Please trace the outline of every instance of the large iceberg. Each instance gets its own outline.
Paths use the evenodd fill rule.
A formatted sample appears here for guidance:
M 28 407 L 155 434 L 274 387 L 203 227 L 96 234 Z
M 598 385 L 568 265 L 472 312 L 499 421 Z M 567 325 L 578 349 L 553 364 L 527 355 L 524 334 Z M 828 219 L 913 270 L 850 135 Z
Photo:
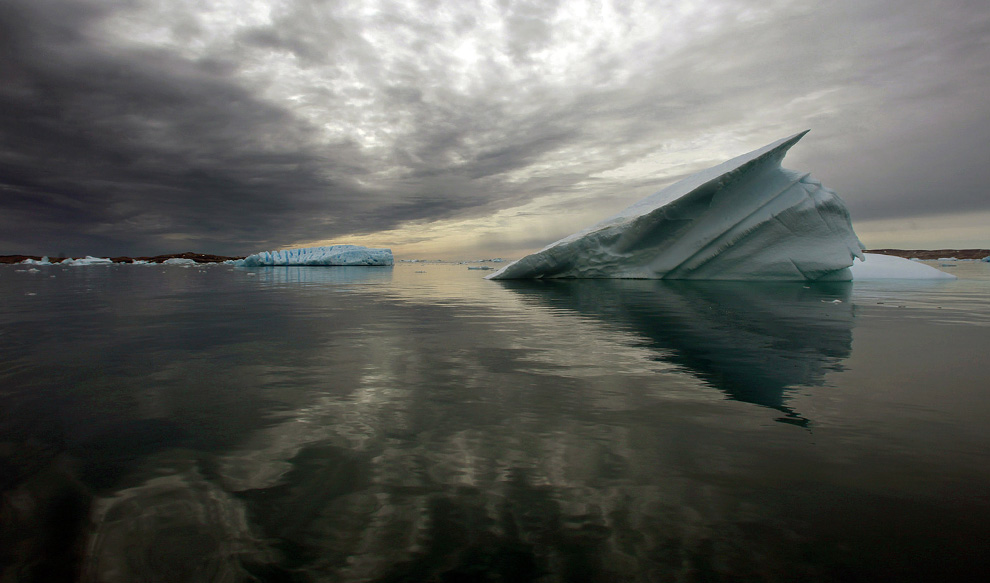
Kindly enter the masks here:
M 863 247 L 853 230 L 848 210 L 838 196 L 808 174 L 784 169 L 780 164 L 787 151 L 806 134 L 807 130 L 688 177 L 586 229 L 558 241 L 489 275 L 488 279 L 562 278 L 618 278 L 733 280 L 850 280 L 853 257 L 862 258 Z
M 230 263 L 236 266 L 248 267 L 263 266 L 391 266 L 394 262 L 391 250 L 386 248 L 370 248 L 353 245 L 333 245 L 329 246 L 260 252 Z

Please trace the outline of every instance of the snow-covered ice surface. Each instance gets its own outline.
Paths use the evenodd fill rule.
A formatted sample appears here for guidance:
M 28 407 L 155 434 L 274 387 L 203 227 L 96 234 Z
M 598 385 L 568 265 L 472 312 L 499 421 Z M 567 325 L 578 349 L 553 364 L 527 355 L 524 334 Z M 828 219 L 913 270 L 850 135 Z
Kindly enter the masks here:
M 839 197 L 811 176 L 782 168 L 780 164 L 787 151 L 808 132 L 802 132 L 688 177 L 586 229 L 558 241 L 491 274 L 488 279 L 565 278 L 619 278 L 741 280 L 849 280 L 853 257 L 861 257 L 864 248 L 853 231 L 848 211 Z
M 168 259 L 163 262 L 163 265 L 171 265 L 190 266 L 197 265 L 197 263 L 194 259 L 173 257 Z
M 953 275 L 919 262 L 894 256 L 866 253 L 863 261 L 856 260 L 850 269 L 855 281 L 894 279 L 916 280 L 921 279 L 945 279 L 952 280 L 957 278 Z
M 247 267 L 266 266 L 391 266 L 394 262 L 391 250 L 386 248 L 370 248 L 353 245 L 331 245 L 331 246 L 261 252 L 230 263 L 236 266 Z

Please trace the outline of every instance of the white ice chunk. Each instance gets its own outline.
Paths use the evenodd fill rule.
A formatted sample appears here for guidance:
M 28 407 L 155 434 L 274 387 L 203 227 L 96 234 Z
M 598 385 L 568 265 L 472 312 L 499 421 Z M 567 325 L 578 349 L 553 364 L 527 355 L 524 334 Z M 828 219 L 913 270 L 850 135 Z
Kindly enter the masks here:
M 80 259 L 75 259 L 69 258 L 62 261 L 61 265 L 79 266 L 100 265 L 110 265 L 113 263 L 111 259 L 107 258 L 100 258 L 91 256 L 87 256 Z
M 52 264 L 47 256 L 43 256 L 40 260 L 28 259 L 23 260 L 20 264 L 27 265 L 52 265 Z
M 863 261 L 857 260 L 850 268 L 854 281 L 861 281 L 889 279 L 957 279 L 955 276 L 919 262 L 894 256 L 866 253 Z
M 807 132 L 802 132 L 688 177 L 635 204 L 613 216 L 508 265 L 487 277 L 493 279 L 550 278 L 616 278 L 754 280 L 850 280 L 848 268 L 864 248 L 852 229 L 848 210 L 836 194 L 808 175 L 784 169 L 779 164 L 788 150 Z
M 262 252 L 257 254 L 251 255 L 242 260 L 232 261 L 233 265 L 245 267 L 270 266 L 392 266 L 394 260 L 390 249 L 380 249 L 351 245 L 331 245 L 331 246 Z
M 173 265 L 188 266 L 197 265 L 197 262 L 195 260 L 187 258 L 180 258 L 175 257 L 167 259 L 162 263 L 165 265 Z

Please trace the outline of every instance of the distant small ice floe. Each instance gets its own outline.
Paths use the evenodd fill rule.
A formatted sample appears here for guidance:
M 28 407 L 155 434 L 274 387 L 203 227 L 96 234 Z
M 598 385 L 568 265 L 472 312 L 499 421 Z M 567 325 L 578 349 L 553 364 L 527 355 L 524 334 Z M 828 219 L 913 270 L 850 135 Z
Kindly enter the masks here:
M 370 248 L 354 245 L 330 245 L 332 246 L 270 251 L 254 254 L 240 260 L 229 260 L 224 263 L 240 267 L 283 266 L 390 266 L 394 264 L 394 260 L 391 250 L 386 248 Z
M 193 266 L 198 264 L 195 260 L 187 258 L 183 258 L 173 257 L 175 258 L 170 258 L 161 263 L 164 265 L 187 266 Z

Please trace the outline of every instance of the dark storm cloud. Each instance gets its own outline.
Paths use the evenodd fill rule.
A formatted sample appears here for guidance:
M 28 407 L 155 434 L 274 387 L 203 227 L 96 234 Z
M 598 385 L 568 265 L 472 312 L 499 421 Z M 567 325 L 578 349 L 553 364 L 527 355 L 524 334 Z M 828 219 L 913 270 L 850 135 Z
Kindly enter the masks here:
M 202 246 L 233 252 L 246 243 L 266 243 L 274 230 L 305 237 L 316 216 L 332 217 L 327 199 L 358 208 L 359 193 L 323 176 L 336 169 L 360 173 L 362 168 L 346 166 L 348 144 L 336 145 L 343 155 L 332 161 L 306 148 L 310 130 L 285 111 L 261 101 L 228 80 L 220 63 L 186 61 L 164 51 L 146 51 L 138 54 L 115 51 L 85 34 L 88 26 L 103 14 L 83 3 L 29 2 L 3 3 L 5 83 L 2 92 L 3 238 L 51 252 L 49 240 L 77 249 L 87 243 L 106 241 L 98 251 L 142 251 L 141 244 L 157 250 Z M 177 235 L 188 240 L 168 241 Z M 64 237 L 73 230 L 81 235 Z
M 461 173 L 477 179 L 525 164 L 535 154 L 559 140 L 558 135 L 533 135 L 534 123 L 507 133 L 515 147 L 503 146 L 504 139 L 487 136 L 472 165 L 448 161 L 451 150 L 464 150 L 463 136 L 482 134 L 501 116 L 497 108 L 476 110 L 451 95 L 450 104 L 422 105 L 418 87 L 382 87 L 376 107 L 406 111 L 416 127 L 428 127 L 420 141 L 396 145 L 386 161 L 363 159 L 352 142 L 319 143 L 310 125 L 231 80 L 231 54 L 194 62 L 168 50 L 127 51 L 103 44 L 88 29 L 107 13 L 94 4 L 31 1 L 4 3 L 0 14 L 5 42 L 2 136 L 3 239 L 6 244 L 21 243 L 41 252 L 54 252 L 137 253 L 196 248 L 232 253 L 351 232 L 367 232 L 392 227 L 401 221 L 442 217 L 485 203 L 486 196 L 470 196 Z M 280 30 L 256 30 L 245 35 L 251 42 L 281 47 L 312 61 L 334 56 L 322 41 L 347 28 L 326 16 L 314 31 L 309 9 Z M 350 180 L 370 173 L 369 165 L 387 163 L 409 170 L 410 178 L 383 193 L 380 186 L 356 187 Z M 366 67 L 376 66 L 375 57 L 359 43 L 348 48 Z M 436 188 L 457 181 L 462 188 Z
M 649 157 L 663 173 L 657 184 L 809 127 L 814 130 L 788 158 L 787 166 L 810 171 L 844 196 L 858 219 L 990 208 L 985 144 L 990 142 L 990 114 L 985 96 L 990 86 L 989 11 L 979 2 L 907 3 L 853 2 L 818 3 L 729 0 L 705 4 L 606 2 L 569 17 L 580 2 L 504 1 L 493 4 L 385 1 L 376 11 L 344 3 L 299 1 L 278 4 L 252 22 L 253 1 L 222 18 L 196 19 L 213 4 L 58 0 L 8 0 L 0 5 L 0 252 L 145 253 L 186 250 L 235 253 L 393 228 L 417 221 L 479 217 L 553 193 L 571 198 L 549 206 L 611 205 L 650 188 L 648 175 L 599 175 Z M 701 158 L 692 162 L 664 162 L 695 145 Z

